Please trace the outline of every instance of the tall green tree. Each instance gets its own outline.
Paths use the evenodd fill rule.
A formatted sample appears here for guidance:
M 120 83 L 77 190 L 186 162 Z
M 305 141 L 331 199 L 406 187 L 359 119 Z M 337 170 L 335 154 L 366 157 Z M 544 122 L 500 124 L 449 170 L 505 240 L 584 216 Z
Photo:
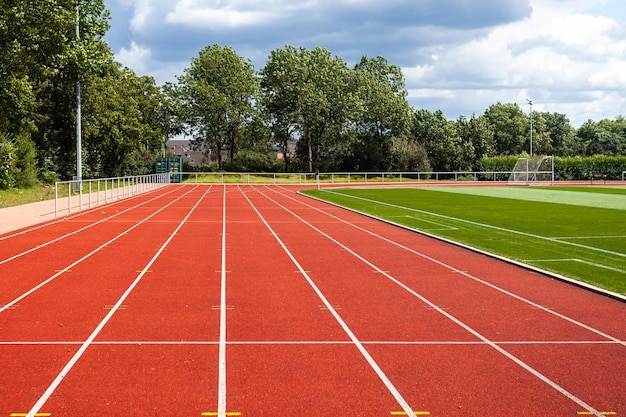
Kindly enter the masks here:
M 523 146 L 529 142 L 529 117 L 524 113 L 519 105 L 514 103 L 498 103 L 492 105 L 485 111 L 484 116 L 491 126 L 494 132 L 494 141 L 495 151 L 497 155 L 517 155 L 530 148 Z
M 577 136 L 582 143 L 583 151 L 585 155 L 596 155 L 601 154 L 611 156 L 626 155 L 626 117 L 622 116 L 618 116 L 614 120 L 608 119 L 604 119 L 598 122 L 590 120 L 584 123 L 577 131 Z
M 252 118 L 254 112 L 253 103 L 258 93 L 258 84 L 252 63 L 242 58 L 232 48 L 215 45 L 204 48 L 197 57 L 192 59 L 190 67 L 186 69 L 184 75 L 178 77 L 178 84 L 174 91 L 181 104 L 180 116 L 187 132 L 193 136 L 195 145 L 199 148 L 212 152 L 217 156 L 219 168 L 222 169 L 222 150 L 229 150 L 232 159 L 237 150 L 237 140 L 240 128 Z
M 545 127 L 550 136 L 550 148 L 549 152 L 557 156 L 572 156 L 576 154 L 575 135 L 576 131 L 571 125 L 565 114 L 545 112 L 541 114 L 546 123 Z
M 275 127 L 286 137 L 292 134 L 300 136 L 299 151 L 305 155 L 307 170 L 313 171 L 315 161 L 321 152 L 333 147 L 339 137 L 349 116 L 353 100 L 345 88 L 348 68 L 344 61 L 337 57 L 332 56 L 328 50 L 319 47 L 312 50 L 288 46 L 283 49 L 277 49 L 272 51 L 264 68 L 261 73 L 263 77 L 261 83 L 264 93 L 264 108 Z
M 406 97 L 404 78 L 400 68 L 395 65 L 390 65 L 384 57 L 370 58 L 364 56 L 354 69 L 354 81 L 351 87 L 356 93 L 359 103 L 359 112 L 353 113 L 355 117 L 351 124 L 355 132 L 355 140 L 353 146 L 353 162 L 349 169 L 380 170 L 390 169 L 393 141 L 408 135 L 411 123 L 411 109 Z M 402 147 L 396 146 L 395 151 L 399 151 Z
M 443 113 L 439 110 L 433 113 L 424 109 L 414 111 L 413 120 L 413 126 L 411 132 L 418 142 L 425 147 L 432 169 L 436 171 L 447 171 L 470 170 L 474 156 L 474 151 L 471 142 L 463 142 L 458 132 L 454 122 L 446 119 Z

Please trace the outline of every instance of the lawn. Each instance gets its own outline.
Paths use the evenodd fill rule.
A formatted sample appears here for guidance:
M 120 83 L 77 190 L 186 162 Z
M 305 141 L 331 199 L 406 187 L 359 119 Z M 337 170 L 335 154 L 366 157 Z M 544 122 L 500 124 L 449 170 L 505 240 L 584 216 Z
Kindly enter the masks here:
M 426 233 L 454 241 L 622 294 L 626 294 L 626 187 L 450 187 L 382 188 L 359 188 L 307 190 L 306 194 Z
M 47 186 L 41 185 L 27 189 L 18 189 L 0 190 L 0 208 L 3 208 L 37 202 L 52 199 L 55 197 L 55 190 L 54 185 L 49 185 Z

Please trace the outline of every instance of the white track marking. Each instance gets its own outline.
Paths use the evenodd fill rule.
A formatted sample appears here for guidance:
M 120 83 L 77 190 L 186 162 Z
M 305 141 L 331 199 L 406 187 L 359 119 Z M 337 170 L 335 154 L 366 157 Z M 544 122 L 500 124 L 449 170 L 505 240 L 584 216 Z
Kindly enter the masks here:
M 243 191 L 242 193 L 250 205 L 254 210 L 286 254 L 287 254 L 315 292 L 342 328 L 370 366 L 373 369 L 395 399 L 398 404 L 407 415 L 414 415 L 413 411 L 410 406 L 367 350 L 361 342 L 351 330 L 332 306 L 332 305 L 313 281 L 305 270 L 279 237 Z
M 190 340 L 186 341 L 93 341 L 90 345 L 111 346 L 212 346 L 219 345 L 219 341 L 195 341 Z M 472 346 L 489 345 L 482 341 L 366 341 L 359 341 L 364 345 L 378 345 L 437 346 Z M 225 345 L 330 345 L 353 345 L 352 341 L 341 340 L 331 341 L 277 341 L 227 341 Z M 492 341 L 498 345 L 612 345 L 618 345 L 618 343 L 609 341 L 599 341 L 590 340 L 586 341 Z M 15 341 L 11 342 L 0 342 L 0 346 L 60 346 L 83 345 L 83 341 Z
M 192 208 L 176 229 L 171 234 L 133 282 L 87 339 L 69 361 L 29 412 L 26 417 L 34 417 L 40 410 L 85 352 L 105 326 L 141 280 L 146 273 L 154 263 L 183 226 L 191 215 L 202 201 L 211 188 L 209 188 Z
M 508 233 L 520 235 L 548 241 L 576 247 L 621 257 L 626 257 L 626 253 L 622 253 L 585 245 L 575 243 L 557 239 L 524 232 L 481 223 L 468 220 L 426 211 L 370 199 L 336 192 L 332 190 L 325 189 L 322 191 L 346 197 L 361 200 L 373 203 L 415 212 L 469 224 L 490 229 L 501 231 Z
M 370 267 L 374 269 L 391 281 L 395 283 L 414 296 L 430 306 L 432 309 L 437 311 L 453 322 L 521 367 L 537 378 L 545 383 L 584 409 L 599 417 L 603 416 L 600 412 L 541 373 L 492 341 L 471 327 L 436 305 L 429 300 L 395 278 L 389 274 L 329 235 L 305 220 L 275 200 L 262 193 L 264 197 L 295 217 L 321 235 L 325 237 Z
M 221 277 L 220 310 L 219 352 L 218 363 L 219 372 L 218 377 L 218 417 L 226 417 L 226 401 L 227 397 L 226 376 L 226 290 L 226 185 L 224 185 L 223 204 L 222 217 L 223 215 L 222 224 Z
M 9 309 L 14 305 L 19 303 L 22 300 L 39 289 L 51 282 L 85 260 L 92 256 L 109 245 L 127 234 L 134 229 L 138 227 L 142 224 L 186 195 L 193 190 L 192 190 L 178 197 L 174 200 L 153 213 L 139 222 L 134 224 L 133 226 L 120 233 L 115 237 L 101 245 L 73 263 L 67 266 L 49 278 L 18 297 L 12 301 L 9 302 L 2 307 L 0 307 L 0 313 Z
M 563 315 L 525 298 L 495 285 L 466 272 L 458 269 L 450 265 L 387 238 L 370 231 L 353 223 L 351 223 L 319 208 L 310 205 L 300 200 L 290 197 L 286 197 L 292 200 L 326 215 L 343 223 L 400 248 L 466 277 L 489 287 L 504 294 L 523 302 L 533 307 L 544 311 L 612 341 L 626 346 L 626 342 L 587 325 L 569 317 Z M 373 216 L 365 215 L 369 217 Z
M 583 260 L 576 258 L 556 258 L 552 259 L 543 259 L 521 260 L 526 263 L 533 262 L 531 263 L 558 262 L 576 262 L 585 264 L 599 268 L 605 269 L 617 272 L 626 274 L 626 270 L 611 267 L 601 264 L 594 263 Z
M 143 202 L 135 206 L 133 206 L 122 211 L 81 228 L 54 239 L 50 241 L 46 242 L 28 250 L 8 258 L 0 261 L 0 265 L 8 262 L 23 256 L 50 245 L 59 241 L 88 229 L 125 213 L 143 205 L 166 195 L 174 191 L 174 190 Z M 102 206 L 98 208 L 101 209 L 108 207 L 109 206 Z M 81 213 L 80 215 L 87 214 L 85 213 Z M 53 225 L 59 222 L 54 222 Z

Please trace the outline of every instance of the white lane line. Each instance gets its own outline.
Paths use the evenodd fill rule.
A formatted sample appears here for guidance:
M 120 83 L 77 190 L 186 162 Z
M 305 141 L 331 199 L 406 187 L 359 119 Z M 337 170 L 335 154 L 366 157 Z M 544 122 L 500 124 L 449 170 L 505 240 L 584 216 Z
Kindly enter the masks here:
M 491 288 L 506 295 L 516 299 L 533 307 L 542 310 L 559 318 L 569 322 L 612 341 L 626 346 L 626 342 L 583 323 L 552 310 L 523 297 L 495 285 L 479 278 L 465 271 L 460 270 L 452 266 L 406 246 L 354 224 L 321 209 L 308 204 L 296 198 L 286 197 L 299 203 L 304 206 L 315 210 L 354 228 L 395 246 L 436 264 Z M 375 218 L 367 214 L 367 217 Z
M 275 200 L 263 193 L 264 197 L 295 217 L 321 235 L 325 237 L 370 267 L 379 271 L 379 273 L 398 285 L 406 291 L 430 306 L 432 309 L 437 311 L 453 322 L 521 367 L 531 374 L 545 383 L 581 407 L 599 417 L 601 413 L 591 406 L 535 369 L 501 347 L 471 327 L 455 317 L 412 289 L 389 274 L 337 240 L 305 220 Z
M 44 243 L 18 254 L 3 260 L 0 260 L 0 265 L 11 261 L 57 242 L 100 224 L 123 214 L 136 208 L 146 204 L 173 192 L 176 190 L 173 190 L 169 192 L 158 196 L 126 209 L 122 211 L 91 224 Z M 100 206 L 99 209 L 103 209 L 109 206 Z M 84 213 L 80 213 L 79 215 L 87 214 L 86 212 Z M 49 223 L 51 224 L 55 224 L 59 222 Z
M 78 361 L 119 308 L 138 284 L 147 272 L 183 226 L 204 198 L 209 190 L 207 190 L 189 212 L 179 225 L 163 244 L 153 257 L 143 269 L 137 277 L 115 304 L 105 317 L 94 330 L 85 342 L 81 346 L 43 394 L 28 413 L 26 417 L 33 417 L 38 413 L 73 367 Z
M 576 262 L 585 264 L 599 268 L 613 271 L 621 273 L 626 273 L 626 270 L 611 267 L 601 264 L 586 261 L 581 259 L 575 258 L 555 258 L 553 259 L 538 259 L 522 260 L 522 262 L 529 263 L 539 263 L 562 262 Z
M 215 346 L 221 343 L 218 341 L 190 341 L 94 341 L 90 345 L 111 346 L 206 346 Z M 489 345 L 482 341 L 360 341 L 364 345 L 396 345 L 419 346 L 464 346 Z M 278 341 L 227 341 L 225 345 L 322 345 L 353 345 L 352 341 L 341 340 L 331 341 Z M 587 340 L 588 341 L 492 341 L 498 345 L 596 345 L 600 346 L 605 345 L 620 345 L 616 342 Z M 18 341 L 8 342 L 0 342 L 0 346 L 65 346 L 82 345 L 85 341 Z
M 367 350 L 334 308 L 298 261 L 285 245 L 245 193 L 241 192 L 270 232 L 304 277 L 323 303 L 339 324 L 359 351 L 387 388 L 398 404 L 407 415 L 415 414 L 410 406 Z M 265 198 L 270 198 L 261 193 Z
M 329 193 L 364 201 L 387 206 L 425 214 L 437 217 L 486 228 L 534 238 L 576 247 L 621 257 L 626 257 L 626 253 L 622 253 L 585 245 L 565 241 L 543 236 L 520 231 L 481 223 L 468 220 L 426 211 L 384 202 L 337 192 L 329 189 L 322 190 Z
M 49 278 L 21 295 L 17 298 L 0 308 L 0 313 L 7 310 L 12 306 L 19 303 L 22 300 L 36 291 L 54 280 L 85 260 L 92 256 L 109 245 L 127 234 L 131 231 L 150 219 L 151 218 L 188 194 L 194 190 L 191 190 L 186 193 L 178 197 L 174 200 L 153 213 L 139 222 L 134 224 L 133 226 L 118 234 L 117 236 L 106 242 L 73 263 L 60 270 Z
M 227 397 L 226 384 L 226 320 L 226 185 L 223 185 L 223 192 L 222 224 L 221 277 L 220 312 L 219 348 L 218 365 L 218 417 L 226 417 L 226 401 Z

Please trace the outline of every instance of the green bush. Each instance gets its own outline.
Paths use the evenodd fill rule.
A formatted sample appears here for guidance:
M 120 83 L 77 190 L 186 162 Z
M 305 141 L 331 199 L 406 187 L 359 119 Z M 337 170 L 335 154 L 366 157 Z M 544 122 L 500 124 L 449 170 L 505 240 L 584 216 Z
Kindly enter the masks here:
M 36 164 L 36 152 L 35 147 L 30 135 L 25 134 L 21 134 L 15 137 L 9 134 L 0 134 L 0 189 L 19 188 L 30 188 L 34 186 L 38 183 Z

